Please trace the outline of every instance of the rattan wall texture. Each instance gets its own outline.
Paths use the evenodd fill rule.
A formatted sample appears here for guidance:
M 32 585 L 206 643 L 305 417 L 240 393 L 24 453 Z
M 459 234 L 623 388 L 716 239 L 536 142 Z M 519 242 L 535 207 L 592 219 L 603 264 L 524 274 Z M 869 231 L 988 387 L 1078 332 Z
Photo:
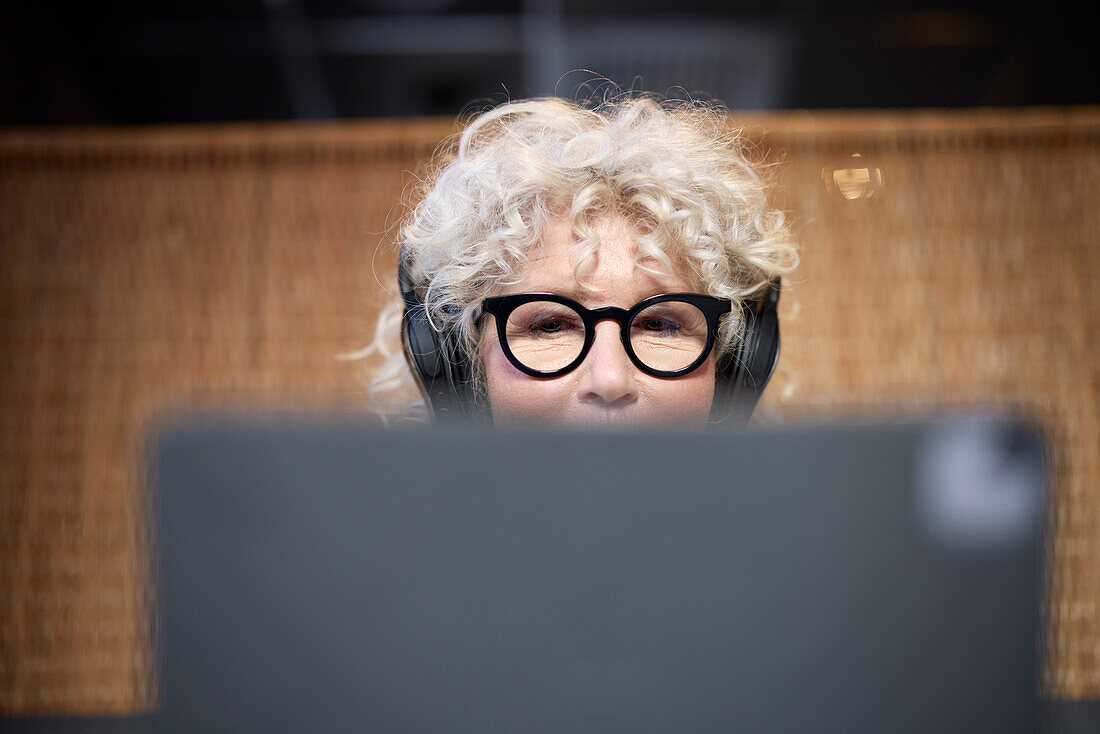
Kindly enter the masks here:
M 292 125 L 0 132 L 0 622 L 0 714 L 130 712 L 153 704 L 152 613 L 141 480 L 147 432 L 175 406 L 366 409 L 362 365 L 333 358 L 366 343 L 393 278 L 392 230 L 403 191 L 428 153 L 454 127 L 444 120 Z M 1014 406 L 1041 421 L 1052 441 L 1054 480 L 1051 514 L 1050 632 L 1044 680 L 1048 694 L 1069 698 L 1100 697 L 1100 369 L 1095 348 L 1100 312 L 1100 109 L 786 114 L 743 118 L 748 134 L 779 164 L 777 197 L 793 218 L 804 256 L 782 302 L 784 346 L 779 375 L 762 408 L 763 414 L 789 420 L 836 410 L 845 414 L 996 404 Z

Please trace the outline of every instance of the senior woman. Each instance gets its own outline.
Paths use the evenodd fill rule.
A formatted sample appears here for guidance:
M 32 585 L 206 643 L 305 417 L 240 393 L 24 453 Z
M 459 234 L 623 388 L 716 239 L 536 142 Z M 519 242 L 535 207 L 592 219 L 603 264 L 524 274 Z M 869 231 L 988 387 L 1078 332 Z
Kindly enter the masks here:
M 798 258 L 782 213 L 769 207 L 764 177 L 744 154 L 742 141 L 720 110 L 697 102 L 661 103 L 647 97 L 632 97 L 589 108 L 558 98 L 513 101 L 478 116 L 435 158 L 416 205 L 401 230 L 399 280 L 402 296 L 401 354 L 383 344 L 395 331 L 395 320 L 383 314 L 375 348 L 392 355 L 371 386 L 380 403 L 408 376 L 399 360 L 406 360 L 428 409 L 438 419 L 450 416 L 487 417 L 497 424 L 544 423 L 590 426 L 665 423 L 701 425 L 711 421 L 747 419 L 774 366 L 779 337 L 775 313 L 779 276 L 792 270 Z

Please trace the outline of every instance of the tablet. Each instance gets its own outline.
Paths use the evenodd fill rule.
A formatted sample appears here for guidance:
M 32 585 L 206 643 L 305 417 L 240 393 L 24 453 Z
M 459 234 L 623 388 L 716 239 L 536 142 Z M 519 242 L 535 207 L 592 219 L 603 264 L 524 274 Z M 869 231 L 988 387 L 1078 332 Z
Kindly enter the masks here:
M 988 416 L 805 425 L 738 432 L 617 432 L 389 429 L 342 418 L 205 417 L 182 420 L 158 434 L 152 458 L 157 526 L 161 731 L 304 732 L 844 732 L 1032 732 L 1036 730 L 1038 622 L 1045 469 L 1042 436 L 1028 423 Z

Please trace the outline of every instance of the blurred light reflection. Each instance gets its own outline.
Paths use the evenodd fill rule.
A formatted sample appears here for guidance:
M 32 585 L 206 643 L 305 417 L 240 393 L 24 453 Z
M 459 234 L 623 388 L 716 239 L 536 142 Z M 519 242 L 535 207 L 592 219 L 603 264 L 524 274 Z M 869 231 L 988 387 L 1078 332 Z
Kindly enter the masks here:
M 869 199 L 884 188 L 884 179 L 882 169 L 865 160 L 860 153 L 855 153 L 847 160 L 840 164 L 823 166 L 822 171 L 822 178 L 829 192 L 840 196 L 847 200 Z

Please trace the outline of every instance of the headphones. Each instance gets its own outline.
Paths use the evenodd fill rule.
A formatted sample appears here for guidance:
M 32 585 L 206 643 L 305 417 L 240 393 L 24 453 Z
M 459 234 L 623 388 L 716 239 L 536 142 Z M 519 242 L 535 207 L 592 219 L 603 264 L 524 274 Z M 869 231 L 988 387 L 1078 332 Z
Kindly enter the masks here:
M 715 391 L 710 417 L 712 422 L 747 423 L 778 362 L 780 343 L 778 304 L 782 281 L 778 276 L 769 283 L 766 293 L 758 299 L 741 301 L 741 306 L 745 321 L 742 338 L 732 353 L 725 353 L 717 361 Z
M 488 421 L 491 417 L 487 400 L 478 394 L 472 379 L 472 363 L 453 331 L 436 329 L 429 321 L 424 303 L 416 292 L 407 252 L 402 248 L 398 264 L 398 282 L 404 304 L 401 335 L 404 354 L 416 381 L 436 423 L 447 423 L 462 419 Z M 763 298 L 741 302 L 745 323 L 743 337 L 733 352 L 722 355 L 717 361 L 715 391 L 711 414 L 711 422 L 744 423 L 748 421 L 777 364 L 779 351 L 778 303 L 781 279 L 773 278 Z

